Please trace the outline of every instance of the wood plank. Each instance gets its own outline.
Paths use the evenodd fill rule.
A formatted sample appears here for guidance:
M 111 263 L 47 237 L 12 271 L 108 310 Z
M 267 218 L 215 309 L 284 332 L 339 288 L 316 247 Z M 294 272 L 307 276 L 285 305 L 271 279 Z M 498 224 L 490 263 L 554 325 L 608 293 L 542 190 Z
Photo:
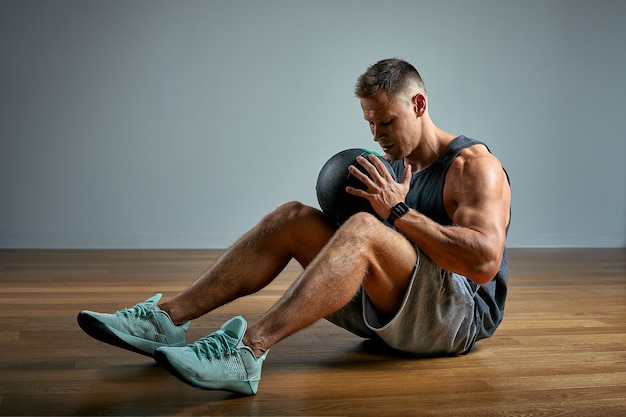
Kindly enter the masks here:
M 0 330 L 0 415 L 267 415 L 374 416 L 391 415 L 464 416 L 541 415 L 596 416 L 626 415 L 626 249 L 511 249 L 510 291 L 504 322 L 493 338 L 481 341 L 471 353 L 462 357 L 421 359 L 395 354 L 346 332 L 323 320 L 274 346 L 266 362 L 258 395 L 243 398 L 221 391 L 200 391 L 181 383 L 147 358 L 97 342 L 83 333 L 76 324 L 76 314 L 82 309 L 113 311 L 133 304 L 161 291 L 169 298 L 185 287 L 223 252 L 218 250 L 167 250 L 149 251 L 101 250 L 30 250 L 0 251 L 0 313 L 3 318 Z M 190 341 L 211 332 L 234 314 L 242 314 L 252 321 L 270 307 L 300 272 L 300 267 L 292 262 L 274 283 L 256 295 L 239 300 L 195 321 L 188 334 Z

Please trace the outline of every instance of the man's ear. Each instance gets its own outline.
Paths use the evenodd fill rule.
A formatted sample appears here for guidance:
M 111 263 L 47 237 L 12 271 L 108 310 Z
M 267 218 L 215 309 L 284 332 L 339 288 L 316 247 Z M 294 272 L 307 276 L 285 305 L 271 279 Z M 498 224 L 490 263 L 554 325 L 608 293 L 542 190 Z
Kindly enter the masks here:
M 426 98 L 423 94 L 419 93 L 413 97 L 413 101 L 414 109 L 416 113 L 417 117 L 419 117 L 423 115 L 426 109 L 427 102 Z

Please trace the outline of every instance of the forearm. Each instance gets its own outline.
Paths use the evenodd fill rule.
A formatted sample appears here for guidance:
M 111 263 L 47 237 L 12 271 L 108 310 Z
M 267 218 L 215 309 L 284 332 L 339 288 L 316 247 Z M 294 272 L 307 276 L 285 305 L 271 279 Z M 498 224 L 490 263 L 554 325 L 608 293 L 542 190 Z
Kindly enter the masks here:
M 444 269 L 460 274 L 482 285 L 490 281 L 496 274 L 501 262 L 503 249 L 503 244 L 493 238 L 493 234 L 488 234 L 482 231 L 460 226 L 443 226 L 414 210 L 410 210 L 407 214 L 395 222 L 395 227 L 414 243 L 437 264 Z

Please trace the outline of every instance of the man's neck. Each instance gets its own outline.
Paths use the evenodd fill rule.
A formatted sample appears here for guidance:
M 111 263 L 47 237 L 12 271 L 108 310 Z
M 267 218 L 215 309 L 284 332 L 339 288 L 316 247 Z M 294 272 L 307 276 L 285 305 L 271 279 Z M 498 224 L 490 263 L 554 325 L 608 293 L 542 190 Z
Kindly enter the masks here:
M 423 170 L 429 166 L 444 152 L 447 147 L 456 137 L 456 135 L 446 132 L 433 125 L 432 129 L 426 130 L 419 144 L 416 148 L 405 160 L 405 164 L 411 164 L 414 173 Z

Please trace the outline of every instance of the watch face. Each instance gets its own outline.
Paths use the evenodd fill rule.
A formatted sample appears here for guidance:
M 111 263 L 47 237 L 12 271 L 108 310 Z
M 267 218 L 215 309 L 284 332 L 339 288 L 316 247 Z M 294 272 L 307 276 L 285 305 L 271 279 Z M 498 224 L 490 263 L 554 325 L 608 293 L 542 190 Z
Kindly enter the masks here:
M 396 215 L 400 216 L 408 212 L 409 208 L 408 207 L 405 203 L 400 203 L 396 205 L 392 208 L 392 209 Z
M 403 202 L 397 204 L 391 208 L 391 212 L 387 220 L 389 224 L 394 225 L 395 221 L 399 218 L 406 214 L 409 210 L 409 207 Z

